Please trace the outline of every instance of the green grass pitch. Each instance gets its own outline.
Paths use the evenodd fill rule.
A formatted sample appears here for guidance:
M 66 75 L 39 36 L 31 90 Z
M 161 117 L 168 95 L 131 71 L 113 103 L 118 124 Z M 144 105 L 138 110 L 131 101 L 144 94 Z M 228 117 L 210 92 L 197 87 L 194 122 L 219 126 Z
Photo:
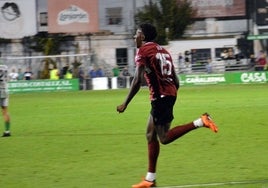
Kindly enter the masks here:
M 7 188 L 126 188 L 139 181 L 146 172 L 147 166 L 147 149 L 145 137 L 145 128 L 150 108 L 147 88 L 142 88 L 124 113 L 119 115 L 116 111 L 116 106 L 122 103 L 128 91 L 127 89 L 100 91 L 91 91 L 13 94 L 10 97 L 10 111 L 12 123 L 12 137 L 6 138 L 0 138 L 0 187 Z M 174 111 L 175 118 L 172 126 L 190 122 L 205 112 L 209 112 L 219 127 L 219 133 L 216 134 L 204 127 L 193 131 L 172 143 L 161 147 L 158 166 L 157 181 L 159 187 L 188 187 L 186 185 L 195 185 L 191 187 L 199 187 L 244 188 L 268 188 L 268 119 L 268 85 L 264 84 L 257 85 L 234 85 L 181 87 Z M 242 182 L 233 185 L 232 182 Z

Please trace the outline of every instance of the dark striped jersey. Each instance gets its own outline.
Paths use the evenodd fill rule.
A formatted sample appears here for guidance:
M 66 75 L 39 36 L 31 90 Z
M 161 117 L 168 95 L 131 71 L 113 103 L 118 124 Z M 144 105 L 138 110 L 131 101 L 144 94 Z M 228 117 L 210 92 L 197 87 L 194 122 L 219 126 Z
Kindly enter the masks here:
M 7 89 L 8 77 L 8 67 L 5 65 L 0 65 L 0 98 L 6 98 L 8 94 L 7 92 L 8 88 Z
M 153 42 L 148 42 L 138 49 L 137 53 L 135 58 L 136 66 L 145 66 L 145 71 L 144 76 L 148 85 L 150 92 L 150 99 L 153 100 L 166 96 L 177 96 L 177 90 L 175 82 L 173 73 L 174 69 L 174 66 L 171 55 L 170 56 L 169 52 L 159 45 Z

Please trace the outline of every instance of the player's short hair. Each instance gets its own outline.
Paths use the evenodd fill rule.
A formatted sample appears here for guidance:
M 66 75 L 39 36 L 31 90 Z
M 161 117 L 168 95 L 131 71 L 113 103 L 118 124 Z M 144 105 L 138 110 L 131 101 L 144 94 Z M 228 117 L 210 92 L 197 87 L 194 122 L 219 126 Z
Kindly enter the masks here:
M 151 25 L 153 24 L 147 23 L 143 23 L 139 25 L 139 27 L 143 33 L 145 37 L 145 39 L 144 40 L 148 42 L 152 41 L 156 38 L 157 34 L 157 32 L 155 26 Z

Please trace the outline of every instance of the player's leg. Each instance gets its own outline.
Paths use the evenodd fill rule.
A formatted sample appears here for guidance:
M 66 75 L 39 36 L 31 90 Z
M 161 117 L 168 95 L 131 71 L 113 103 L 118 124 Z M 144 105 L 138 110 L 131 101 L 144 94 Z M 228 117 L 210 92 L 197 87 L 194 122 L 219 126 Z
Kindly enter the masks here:
M 166 123 L 163 125 L 157 125 L 156 124 L 155 129 L 159 137 L 160 142 L 163 144 L 168 144 L 172 142 L 185 134 L 197 128 L 201 127 L 205 127 L 210 129 L 214 132 L 218 132 L 218 129 L 216 125 L 213 121 L 211 117 L 206 113 L 199 118 L 192 122 L 182 125 L 176 126 L 173 128 L 169 130 L 167 129 L 170 127 L 170 123 Z
M 173 114 L 173 108 L 176 101 L 176 97 L 168 96 L 156 100 L 152 102 L 152 108 L 151 113 L 154 119 L 155 129 L 159 138 L 160 142 L 163 144 L 168 144 L 185 134 L 192 130 L 196 129 L 196 126 L 194 126 L 193 122 L 180 126 L 175 127 L 171 129 L 170 130 L 171 123 L 174 117 Z
M 165 97 L 152 102 L 153 109 L 152 112 L 154 119 L 155 129 L 159 137 L 159 139 L 162 144 L 168 144 L 172 142 L 187 133 L 199 127 L 203 126 L 211 129 L 215 132 L 217 132 L 217 127 L 210 117 L 207 113 L 204 114 L 199 118 L 192 122 L 169 129 L 172 121 L 173 119 L 173 108 L 176 101 L 176 97 Z
M 5 126 L 5 130 L 3 134 L 3 137 L 6 137 L 11 136 L 10 129 L 10 117 L 8 111 L 8 98 L 4 99 L 2 99 L 1 104 L 2 111 L 2 115 L 4 120 Z
M 198 127 L 194 126 L 193 122 L 190 123 L 178 126 L 175 127 L 169 130 L 167 129 L 169 128 L 171 123 L 167 123 L 163 125 L 157 125 L 156 127 L 156 131 L 159 137 L 159 139 L 162 144 L 168 144 L 172 142 L 185 134 L 197 128 Z
M 156 171 L 157 161 L 159 155 L 160 149 L 159 140 L 158 142 L 157 134 L 155 130 L 155 128 L 152 116 L 151 114 L 149 117 L 147 128 L 147 132 L 146 135 L 148 146 L 148 172 L 146 178 L 146 179 L 150 181 L 154 181 L 156 179 L 155 175 Z
M 148 171 L 145 178 L 139 183 L 131 186 L 134 188 L 153 187 L 157 186 L 156 185 L 156 169 L 157 161 L 159 154 L 160 148 L 159 143 L 155 129 L 153 119 L 151 115 L 150 114 L 147 126 L 146 136 L 148 145 Z

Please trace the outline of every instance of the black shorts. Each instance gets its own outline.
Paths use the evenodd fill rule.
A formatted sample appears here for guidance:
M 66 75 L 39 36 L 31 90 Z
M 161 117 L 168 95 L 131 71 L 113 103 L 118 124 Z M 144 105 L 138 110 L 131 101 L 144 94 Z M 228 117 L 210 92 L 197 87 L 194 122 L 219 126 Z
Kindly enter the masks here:
M 151 102 L 151 112 L 150 112 L 153 118 L 154 124 L 157 125 L 163 125 L 172 121 L 174 117 L 173 114 L 173 107 L 176 101 L 176 97 L 172 96 L 165 96 L 167 97 L 159 98 Z

